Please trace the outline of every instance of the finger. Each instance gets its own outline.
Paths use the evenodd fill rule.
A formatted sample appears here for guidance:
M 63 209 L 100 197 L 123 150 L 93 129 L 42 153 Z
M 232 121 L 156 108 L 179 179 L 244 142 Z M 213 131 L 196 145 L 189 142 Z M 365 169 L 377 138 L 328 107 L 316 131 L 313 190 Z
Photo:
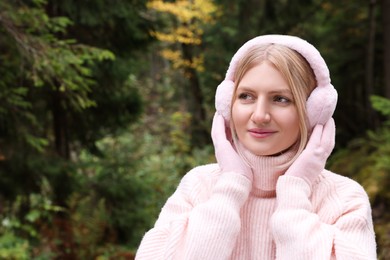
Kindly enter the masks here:
M 213 119 L 212 128 L 212 137 L 214 144 L 215 144 L 217 140 L 226 139 L 225 124 L 224 119 L 220 114 L 216 113 L 215 114 Z
M 314 128 L 310 136 L 309 140 L 307 144 L 307 148 L 314 148 L 318 147 L 321 143 L 321 138 L 323 130 L 324 125 L 317 124 Z
M 213 140 L 216 137 L 217 133 L 216 134 L 218 126 L 216 125 L 218 125 L 217 122 L 217 115 L 218 117 L 217 111 L 214 115 L 212 123 L 211 133 Z
M 323 143 L 324 148 L 328 150 L 332 150 L 334 148 L 335 142 L 335 123 L 333 118 L 332 119 L 331 117 L 325 125 L 323 131 L 321 143 Z

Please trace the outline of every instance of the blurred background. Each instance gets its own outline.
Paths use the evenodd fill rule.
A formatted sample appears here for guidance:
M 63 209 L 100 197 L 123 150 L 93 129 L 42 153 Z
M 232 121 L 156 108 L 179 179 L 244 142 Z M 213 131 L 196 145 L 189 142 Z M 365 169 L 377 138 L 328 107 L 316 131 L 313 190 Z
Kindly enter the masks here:
M 333 84 L 340 94 L 335 117 L 337 128 L 337 145 L 327 168 L 356 180 L 363 185 L 370 197 L 375 225 L 379 259 L 390 259 L 390 160 L 390 1 L 288 0 L 189 0 L 164 1 L 130 0 L 0 0 L 0 259 L 132 259 L 145 231 L 152 227 L 165 201 L 177 186 L 182 176 L 194 166 L 215 161 L 210 136 L 211 119 L 214 113 L 214 96 L 216 88 L 223 78 L 231 57 L 242 44 L 254 36 L 273 33 L 297 35 L 309 41 L 319 49 L 329 66 Z

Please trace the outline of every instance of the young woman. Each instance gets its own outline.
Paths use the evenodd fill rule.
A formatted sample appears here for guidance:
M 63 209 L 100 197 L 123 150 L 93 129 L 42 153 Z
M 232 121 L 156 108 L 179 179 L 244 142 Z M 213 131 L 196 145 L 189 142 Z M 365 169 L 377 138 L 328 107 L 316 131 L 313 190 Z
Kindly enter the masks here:
M 297 37 L 280 35 L 267 35 L 255 38 L 244 44 L 233 57 L 224 81 L 218 86 L 216 97 L 217 112 L 213 120 L 212 133 L 217 163 L 198 167 L 190 171 L 182 180 L 176 191 L 166 202 L 154 227 L 146 233 L 137 252 L 136 259 L 308 259 L 376 259 L 376 247 L 369 201 L 364 189 L 352 180 L 324 169 L 326 161 L 334 148 L 335 126 L 331 117 L 336 106 L 337 94 L 330 82 L 329 71 L 321 55 L 311 44 Z

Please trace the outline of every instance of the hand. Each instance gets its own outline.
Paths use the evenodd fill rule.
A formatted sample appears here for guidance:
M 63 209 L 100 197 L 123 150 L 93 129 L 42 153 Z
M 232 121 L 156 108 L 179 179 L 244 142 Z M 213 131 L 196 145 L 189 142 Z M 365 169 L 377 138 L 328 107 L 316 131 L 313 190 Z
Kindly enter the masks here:
M 311 186 L 313 182 L 323 170 L 325 166 L 326 162 L 334 147 L 335 143 L 335 124 L 333 118 L 330 118 L 325 125 L 316 125 L 314 128 L 306 147 L 301 154 L 289 168 L 284 175 L 290 176 L 294 176 L 302 178 Z
M 227 138 L 225 122 L 224 118 L 220 114 L 216 113 L 214 116 L 211 134 L 215 150 L 215 155 L 218 163 L 220 167 L 223 172 L 236 172 L 237 174 L 241 174 L 248 178 L 251 182 L 253 179 L 253 174 L 251 169 L 243 160 L 234 149 L 231 143 Z

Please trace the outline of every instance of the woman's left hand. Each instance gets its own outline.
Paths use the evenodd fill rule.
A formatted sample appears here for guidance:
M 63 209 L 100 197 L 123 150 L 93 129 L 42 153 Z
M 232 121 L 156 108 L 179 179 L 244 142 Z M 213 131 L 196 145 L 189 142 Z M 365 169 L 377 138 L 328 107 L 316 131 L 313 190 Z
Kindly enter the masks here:
M 335 143 L 335 124 L 333 118 L 330 118 L 325 125 L 316 125 L 314 128 L 306 147 L 301 154 L 285 173 L 286 176 L 294 176 L 302 178 L 311 186 L 311 185 L 325 167 L 326 162 L 334 147 Z

